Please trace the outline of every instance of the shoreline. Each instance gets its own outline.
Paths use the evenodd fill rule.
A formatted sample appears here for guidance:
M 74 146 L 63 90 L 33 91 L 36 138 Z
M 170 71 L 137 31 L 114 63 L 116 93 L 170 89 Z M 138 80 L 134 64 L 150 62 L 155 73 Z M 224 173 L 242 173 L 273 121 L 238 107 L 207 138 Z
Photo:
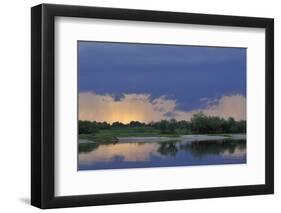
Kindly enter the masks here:
M 203 135 L 194 135 L 190 134 L 192 135 L 181 135 L 177 137 L 159 136 L 155 136 L 149 137 L 151 136 L 145 137 L 117 137 L 118 141 L 116 142 L 108 142 L 109 145 L 110 144 L 131 143 L 143 142 L 146 143 L 160 142 L 177 141 L 191 142 L 200 141 L 206 141 L 227 140 L 227 139 L 234 140 L 245 140 L 246 138 L 246 134 L 233 134 L 213 135 L 207 135 L 209 134 Z M 88 144 L 92 143 L 101 144 L 106 144 L 107 142 L 97 142 L 85 139 L 79 139 L 78 142 L 80 144 Z

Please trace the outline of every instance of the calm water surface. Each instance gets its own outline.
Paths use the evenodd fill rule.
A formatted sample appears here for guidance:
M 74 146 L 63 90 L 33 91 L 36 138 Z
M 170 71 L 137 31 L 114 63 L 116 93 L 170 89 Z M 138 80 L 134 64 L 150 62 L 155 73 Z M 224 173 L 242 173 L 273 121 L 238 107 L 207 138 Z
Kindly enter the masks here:
M 173 166 L 211 165 L 222 164 L 241 164 L 246 163 L 246 140 L 219 140 L 217 141 L 200 141 L 188 142 L 180 141 L 158 142 L 136 142 L 132 141 L 127 143 L 105 144 L 79 144 L 78 170 L 90 170 L 109 169 L 132 168 L 162 167 Z

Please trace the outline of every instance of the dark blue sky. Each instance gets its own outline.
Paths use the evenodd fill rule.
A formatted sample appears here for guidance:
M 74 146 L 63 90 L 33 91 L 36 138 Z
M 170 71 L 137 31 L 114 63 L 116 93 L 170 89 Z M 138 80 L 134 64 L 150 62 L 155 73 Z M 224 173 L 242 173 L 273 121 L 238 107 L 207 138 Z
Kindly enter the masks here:
M 117 100 L 125 93 L 129 94 L 132 93 L 150 94 L 152 99 L 163 95 L 170 99 L 176 100 L 179 109 L 187 110 L 191 110 L 205 107 L 206 103 L 202 101 L 202 98 L 217 99 L 225 95 L 240 94 L 246 96 L 246 48 L 227 48 L 209 47 L 147 44 L 121 43 L 99 42 L 92 42 L 78 41 L 78 66 L 79 92 L 92 91 L 98 94 L 112 94 Z

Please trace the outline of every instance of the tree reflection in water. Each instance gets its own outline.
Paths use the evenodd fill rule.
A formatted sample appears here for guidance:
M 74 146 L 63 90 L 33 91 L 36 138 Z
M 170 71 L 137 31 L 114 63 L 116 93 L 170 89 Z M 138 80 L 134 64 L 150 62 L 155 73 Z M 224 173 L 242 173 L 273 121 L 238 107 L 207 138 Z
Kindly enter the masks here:
M 190 151 L 193 155 L 193 156 L 197 157 L 201 159 L 202 158 L 206 155 L 218 155 L 226 153 L 234 154 L 235 150 L 237 150 L 237 149 L 241 151 L 246 149 L 246 140 L 223 140 L 219 141 L 210 141 L 194 142 L 187 144 L 181 146 L 183 150 Z
M 227 139 L 229 140 L 206 141 L 192 141 L 194 142 L 187 141 L 176 141 L 160 142 L 156 143 L 158 147 L 157 146 L 157 151 L 160 155 L 165 156 L 175 157 L 179 151 L 189 152 L 196 158 L 201 159 L 208 155 L 221 155 L 227 153 L 231 155 L 238 151 L 242 152 L 242 151 L 246 149 L 246 140 L 235 140 Z M 78 146 L 79 153 L 88 153 L 98 148 L 100 144 L 94 143 L 83 143 Z M 137 142 L 138 145 L 143 145 L 150 144 L 152 143 Z M 104 144 L 102 145 L 114 146 L 114 144 Z
M 183 151 L 190 152 L 193 156 L 198 158 L 200 159 L 204 157 L 206 155 L 218 155 L 226 153 L 234 154 L 235 150 L 237 150 L 237 149 L 241 151 L 246 149 L 246 140 L 220 140 L 216 141 L 203 141 L 185 142 L 175 141 L 158 143 L 159 145 L 158 151 L 161 155 L 168 156 L 176 156 L 177 152 L 179 151 Z
M 95 143 L 82 143 L 78 145 L 78 152 L 81 153 L 87 153 L 93 151 L 93 150 L 98 148 L 99 146 L 99 144 Z
M 157 151 L 162 155 L 166 156 L 168 155 L 172 156 L 176 156 L 176 155 L 178 151 L 177 142 L 175 141 L 171 141 L 169 142 L 159 142 L 159 147 Z

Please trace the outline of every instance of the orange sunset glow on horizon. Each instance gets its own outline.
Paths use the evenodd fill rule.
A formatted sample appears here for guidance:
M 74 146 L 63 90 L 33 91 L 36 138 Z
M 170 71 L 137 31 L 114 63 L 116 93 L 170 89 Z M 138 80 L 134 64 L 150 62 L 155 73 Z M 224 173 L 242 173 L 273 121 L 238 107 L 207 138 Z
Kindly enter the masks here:
M 236 94 L 237 95 L 225 96 L 221 97 L 219 101 L 215 104 L 211 104 L 207 107 L 202 109 L 187 111 L 178 110 L 176 101 L 165 98 L 164 96 L 151 100 L 149 94 L 126 94 L 119 100 L 115 100 L 111 95 L 100 95 L 93 93 L 86 92 L 79 94 L 79 120 L 84 120 L 113 123 L 118 121 L 127 124 L 133 121 L 138 121 L 148 123 L 153 121 L 168 120 L 173 118 L 177 120 L 190 120 L 193 114 L 200 112 L 200 111 L 207 115 L 213 116 L 217 116 L 225 118 L 232 117 L 238 120 L 246 120 L 246 99 L 244 96 Z

